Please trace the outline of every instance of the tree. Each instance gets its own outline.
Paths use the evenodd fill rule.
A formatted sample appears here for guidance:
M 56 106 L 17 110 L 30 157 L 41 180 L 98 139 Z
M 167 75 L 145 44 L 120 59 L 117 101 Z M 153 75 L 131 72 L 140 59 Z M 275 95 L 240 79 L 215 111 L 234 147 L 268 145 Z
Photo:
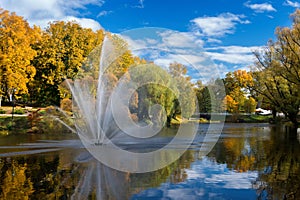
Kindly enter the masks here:
M 182 64 L 176 62 L 169 64 L 169 72 L 175 81 L 177 89 L 179 90 L 179 95 L 178 99 L 175 99 L 174 105 L 175 105 L 173 113 L 176 114 L 180 114 L 184 118 L 188 118 L 192 115 L 193 115 L 196 109 L 196 101 L 197 101 L 195 92 L 193 86 L 194 85 L 190 82 L 190 78 L 191 77 L 187 76 L 187 67 Z
M 235 113 L 238 112 L 238 104 L 230 95 L 226 95 L 225 99 L 224 97 L 224 102 L 223 102 L 225 109 L 226 110 L 231 113 Z
M 277 42 L 269 41 L 267 46 L 262 52 L 254 52 L 257 59 L 255 66 L 256 71 L 253 73 L 255 81 L 254 83 L 253 90 L 265 97 L 275 110 L 283 112 L 290 120 L 292 122 L 295 129 L 298 127 L 298 122 L 297 117 L 300 106 L 300 94 L 299 90 L 300 86 L 300 57 L 299 53 L 300 49 L 300 11 L 296 9 L 296 12 L 292 15 L 293 25 L 291 28 L 276 28 Z
M 247 103 L 251 100 L 251 104 L 256 106 L 256 104 L 255 99 L 250 96 L 249 95 L 250 91 L 249 89 L 253 84 L 253 78 L 251 74 L 251 73 L 246 72 L 246 70 L 235 70 L 237 71 L 227 73 L 225 78 L 224 81 L 225 90 L 227 95 L 225 99 L 229 101 L 228 105 L 232 105 L 234 107 L 229 108 L 228 111 L 240 112 L 244 112 L 248 110 L 244 107 L 250 106 Z
M 115 58 L 110 64 L 107 69 L 108 69 L 108 71 L 112 73 L 119 79 L 124 73 L 128 71 L 129 67 L 131 67 L 135 62 L 139 60 L 135 59 L 128 47 L 128 45 L 126 41 L 116 35 L 112 34 L 107 34 L 112 40 L 114 46 L 113 51 L 115 52 L 109 52 L 115 54 Z
M 35 44 L 40 41 L 40 29 L 35 26 L 32 29 L 27 22 L 21 17 L 0 8 L 0 96 L 4 95 L 8 98 L 11 89 L 15 90 L 15 95 L 18 97 L 28 93 L 28 83 L 33 80 L 36 73 L 36 69 L 31 63 L 37 52 L 31 46 Z
M 137 83 L 142 86 L 137 89 L 138 97 L 138 105 L 137 114 L 139 121 L 146 121 L 150 118 L 149 114 L 152 112 L 151 110 L 155 104 L 159 104 L 165 110 L 166 116 L 163 115 L 163 110 L 157 110 L 153 119 L 158 124 L 165 121 L 164 117 L 171 118 L 173 114 L 174 108 L 174 102 L 176 98 L 178 91 L 174 84 L 172 77 L 165 70 L 160 67 L 153 64 L 147 64 L 136 67 L 131 68 L 129 71 L 130 77 L 133 83 Z M 167 121 L 167 126 L 170 126 L 168 119 Z
M 32 96 L 39 94 L 35 100 L 41 104 L 51 105 L 59 105 L 60 101 L 59 85 L 66 79 L 74 79 L 82 70 L 82 66 L 87 57 L 92 50 L 103 41 L 103 31 L 94 32 L 90 29 L 83 28 L 78 24 L 74 22 L 67 22 L 59 21 L 50 24 L 49 26 L 43 34 L 41 42 L 34 46 L 37 52 L 37 55 L 33 61 L 33 63 L 37 70 L 34 83 L 31 88 Z
M 250 97 L 245 101 L 244 106 L 245 112 L 249 113 L 253 113 L 255 112 L 257 103 L 254 98 Z
M 197 90 L 197 95 L 199 107 L 199 112 L 202 113 L 211 113 L 212 111 L 212 104 L 209 88 L 206 86 L 201 89 Z

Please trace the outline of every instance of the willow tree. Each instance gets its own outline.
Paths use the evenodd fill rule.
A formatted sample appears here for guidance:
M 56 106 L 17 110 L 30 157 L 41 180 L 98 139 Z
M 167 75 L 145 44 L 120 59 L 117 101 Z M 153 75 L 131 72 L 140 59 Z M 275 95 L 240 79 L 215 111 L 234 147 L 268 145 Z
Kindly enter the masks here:
M 169 65 L 169 72 L 175 81 L 175 85 L 179 91 L 179 95 L 177 99 L 175 99 L 174 106 L 174 114 L 179 114 L 184 118 L 188 118 L 192 116 L 195 113 L 196 109 L 196 101 L 197 103 L 196 94 L 193 85 L 191 82 L 191 78 L 187 75 L 187 67 L 180 63 L 174 62 Z
M 35 75 L 36 71 L 34 66 L 32 66 L 31 61 L 36 55 L 36 51 L 31 46 L 40 40 L 40 29 L 34 26 L 33 28 L 29 26 L 28 22 L 21 17 L 0 8 L 0 96 L 4 95 L 4 96 L 8 97 L 13 90 L 17 96 L 17 97 L 28 93 L 28 83 L 32 80 Z
M 276 31 L 277 41 L 269 41 L 268 45 L 263 51 L 254 53 L 257 59 L 256 65 L 256 72 L 253 73 L 255 81 L 255 84 L 253 88 L 256 92 L 264 96 L 269 102 L 273 108 L 284 113 L 290 120 L 296 129 L 298 127 L 297 114 L 298 116 L 300 105 L 300 53 L 300 10 L 296 10 L 292 17 L 293 23 L 292 27 L 277 28 Z
M 174 108 L 174 102 L 178 95 L 178 91 L 175 85 L 174 81 L 167 71 L 158 66 L 154 64 L 145 64 L 130 68 L 129 72 L 132 83 L 137 83 L 140 85 L 137 89 L 138 102 L 137 103 L 137 116 L 139 121 L 148 122 L 150 118 L 154 123 L 161 124 L 167 120 L 167 126 L 170 126 L 170 120 L 173 114 Z M 162 107 L 158 107 L 157 104 L 161 106 Z

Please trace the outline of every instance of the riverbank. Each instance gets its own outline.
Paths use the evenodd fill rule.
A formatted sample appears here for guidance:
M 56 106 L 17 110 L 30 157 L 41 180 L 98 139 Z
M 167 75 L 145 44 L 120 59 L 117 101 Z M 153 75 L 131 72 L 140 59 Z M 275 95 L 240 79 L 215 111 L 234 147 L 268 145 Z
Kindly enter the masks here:
M 55 107 L 37 108 L 28 107 L 22 108 L 24 107 L 17 107 L 13 110 L 15 111 L 12 115 L 12 107 L 0 107 L 0 135 L 7 135 L 12 133 L 17 134 L 29 133 L 30 134 L 34 133 L 35 134 L 53 134 L 69 133 L 70 131 L 65 125 L 59 122 L 61 120 L 63 121 L 66 117 L 67 113 L 62 113 L 58 111 Z M 68 121 L 63 123 L 69 125 Z
M 269 123 L 272 118 L 272 116 L 270 115 L 265 115 L 249 114 L 245 115 L 239 114 L 235 114 L 237 115 L 232 115 L 226 116 L 225 121 L 225 122 L 232 123 Z

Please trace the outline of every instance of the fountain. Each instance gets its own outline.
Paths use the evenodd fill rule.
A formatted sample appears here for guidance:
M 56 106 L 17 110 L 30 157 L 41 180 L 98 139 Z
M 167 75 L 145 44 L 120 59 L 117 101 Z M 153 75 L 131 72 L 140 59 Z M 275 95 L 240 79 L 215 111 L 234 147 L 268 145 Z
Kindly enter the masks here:
M 155 117 L 159 116 L 165 120 L 166 112 L 162 105 L 155 104 L 150 106 L 149 113 L 150 122 L 136 122 L 128 115 L 130 99 L 135 91 L 149 84 L 156 84 L 171 90 L 177 98 L 182 91 L 176 87 L 176 81 L 163 68 L 153 64 L 144 64 L 133 66 L 121 77 L 117 80 L 110 76 L 109 71 L 115 66 L 115 62 L 128 48 L 116 46 L 110 37 L 105 37 L 102 45 L 94 50 L 83 66 L 83 70 L 76 80 L 68 82 L 72 94 L 75 131 L 80 139 L 68 140 L 40 140 L 36 142 L 21 143 L 15 146 L 1 146 L 0 149 L 15 149 L 14 152 L 1 153 L 0 157 L 11 157 L 63 151 L 80 153 L 72 158 L 74 162 L 86 167 L 74 191 L 72 198 L 88 198 L 92 189 L 96 188 L 96 199 L 105 199 L 107 195 L 103 189 L 107 187 L 116 199 L 124 199 L 125 190 L 124 183 L 127 175 L 131 173 L 144 173 L 162 169 L 175 161 L 188 149 L 192 149 L 198 152 L 198 157 L 205 156 L 212 148 L 217 141 L 223 127 L 223 123 L 208 125 L 200 127 L 198 123 L 180 124 L 177 129 L 168 129 L 172 136 L 161 136 L 160 133 L 164 126 L 165 121 L 157 122 Z M 167 30 L 146 29 L 143 33 L 147 32 L 148 37 L 150 33 L 161 36 L 160 32 Z M 132 52 L 141 51 L 146 53 L 148 49 L 155 51 L 154 47 L 144 48 L 134 48 Z M 171 55 L 169 49 L 163 49 L 165 55 Z M 62 123 L 68 126 L 63 120 L 57 119 Z M 181 109 L 187 109 L 182 103 Z M 62 185 L 69 180 L 65 178 Z M 141 80 L 132 77 L 142 77 Z M 190 52 L 196 51 L 191 48 Z
M 97 80 L 91 79 L 91 74 L 88 70 L 96 72 L 95 65 L 96 57 L 92 57 L 88 59 L 87 64 L 82 68 L 87 69 L 80 78 L 69 84 L 72 93 L 73 105 L 73 111 L 77 133 L 83 144 L 87 149 L 97 160 L 110 167 L 121 171 L 132 172 L 144 172 L 151 171 L 162 168 L 180 157 L 193 141 L 199 125 L 195 123 L 179 127 L 175 138 L 160 138 L 158 134 L 164 126 L 164 122 L 161 123 L 153 122 L 145 124 L 134 122 L 132 118 L 128 115 L 130 98 L 137 89 L 149 84 L 157 84 L 163 87 L 167 87 L 178 97 L 178 93 L 184 91 L 179 91 L 173 86 L 165 86 L 166 82 L 170 85 L 170 81 L 176 83 L 168 73 L 156 65 L 150 64 L 137 65 L 131 68 L 119 79 L 117 83 L 112 84 L 108 72 L 116 59 L 124 53 L 127 49 L 122 47 L 116 46 L 111 38 L 105 36 L 101 49 L 98 76 Z M 155 104 L 150 107 L 152 117 L 161 116 L 165 119 L 166 111 L 161 105 Z M 136 82 L 128 77 L 141 76 L 141 73 L 156 74 L 156 76 L 149 76 Z M 145 153 L 144 151 L 145 147 L 153 150 Z M 149 165 L 148 160 L 157 160 Z M 99 48 L 95 50 L 99 53 Z
M 106 36 L 101 46 L 92 51 L 82 68 L 76 80 L 68 82 L 72 94 L 73 106 L 73 116 L 76 132 L 82 144 L 72 141 L 67 143 L 66 141 L 43 144 L 37 148 L 47 148 L 47 146 L 52 145 L 53 151 L 59 150 L 64 146 L 78 149 L 84 147 L 97 160 L 109 167 L 121 171 L 135 173 L 143 173 L 160 169 L 177 160 L 188 148 L 199 149 L 199 157 L 205 156 L 212 148 L 217 141 L 223 127 L 223 123 L 213 124 L 208 125 L 203 132 L 200 128 L 198 123 L 192 123 L 180 124 L 176 129 L 172 129 L 173 133 L 168 136 L 161 136 L 160 134 L 165 125 L 166 116 L 166 109 L 163 105 L 155 104 L 149 105 L 147 122 L 139 119 L 139 122 L 133 120 L 130 116 L 130 100 L 134 92 L 150 84 L 154 84 L 171 91 L 173 95 L 177 98 L 182 111 L 189 109 L 189 105 L 181 102 L 180 94 L 185 94 L 185 92 L 171 75 L 161 66 L 151 63 L 145 64 L 141 64 L 133 66 L 118 79 L 111 75 L 110 73 L 113 68 L 118 66 L 116 60 L 128 50 L 127 46 L 116 46 L 111 36 Z M 183 49 L 182 47 L 162 48 L 155 48 L 151 46 L 131 49 L 135 53 L 139 51 L 148 54 L 150 50 L 155 55 L 159 55 L 158 60 L 162 57 L 171 57 L 186 63 L 198 70 L 196 63 L 200 66 L 209 65 L 206 60 L 205 56 L 197 60 L 193 57 L 198 63 L 189 62 L 188 56 L 185 57 L 179 54 Z M 143 29 L 142 34 L 147 33 L 147 37 L 161 40 L 162 36 L 171 32 L 164 29 Z M 190 54 L 197 52 L 194 45 L 187 47 Z M 135 30 L 131 35 L 138 35 L 139 30 Z M 31 154 L 37 153 L 41 150 L 27 152 Z M 52 149 L 45 149 L 40 152 L 52 151 Z M 189 100 L 196 101 L 196 95 Z M 124 34 L 128 38 L 128 32 Z M 144 41 L 149 41 L 146 37 Z M 212 78 L 210 73 L 208 78 Z M 159 118 L 164 120 L 156 120 Z
M 161 87 L 165 87 L 172 92 L 178 100 L 182 112 L 189 109 L 189 105 L 184 104 L 180 98 L 180 94 L 185 94 L 185 89 L 179 87 L 176 79 L 170 75 L 164 67 L 153 64 L 140 64 L 132 66 L 118 79 L 112 77 L 110 73 L 114 67 L 119 67 L 116 60 L 124 54 L 128 49 L 127 45 L 121 46 L 116 44 L 112 36 L 105 36 L 102 45 L 94 50 L 83 66 L 83 71 L 75 81 L 69 84 L 72 93 L 73 105 L 73 111 L 77 133 L 86 149 L 98 160 L 109 167 L 122 171 L 129 172 L 145 172 L 157 170 L 173 162 L 181 156 L 193 143 L 197 133 L 199 125 L 198 123 L 193 123 L 181 124 L 178 128 L 174 137 L 160 137 L 159 134 L 165 125 L 166 113 L 166 108 L 162 105 L 157 104 L 151 105 L 148 109 L 148 115 L 150 122 L 145 123 L 139 119 L 139 122 L 134 121 L 130 116 L 130 100 L 134 92 L 150 84 L 155 84 Z M 213 66 L 203 54 L 199 55 L 204 57 L 198 60 L 200 63 L 189 62 L 188 56 L 185 57 L 177 53 L 182 51 L 182 47 L 177 48 L 165 48 L 143 47 L 139 49 L 131 47 L 132 52 L 147 52 L 150 50 L 156 54 L 174 58 L 192 66 L 192 70 L 199 70 L 196 65 L 205 66 L 203 65 Z M 201 155 L 206 155 L 212 148 L 218 139 L 223 126 L 222 120 L 220 124 L 209 126 L 204 136 L 196 136 L 202 137 L 201 141 L 211 143 L 207 146 L 202 146 Z M 170 31 L 163 29 L 151 29 L 146 29 L 147 37 L 152 38 L 161 38 Z M 135 37 L 139 34 L 140 30 L 136 30 L 131 33 L 125 32 L 122 37 L 128 39 L 130 35 Z M 195 45 L 189 43 L 190 46 L 186 47 L 191 54 L 197 51 Z M 207 79 L 212 79 L 212 74 L 205 74 Z M 198 102 L 195 95 L 189 101 Z M 218 92 L 220 97 L 222 92 L 222 88 Z M 145 33 L 144 28 L 141 34 Z M 210 91 L 212 96 L 214 91 Z M 157 118 L 164 119 L 159 121 Z M 156 162 L 149 162 L 151 160 Z

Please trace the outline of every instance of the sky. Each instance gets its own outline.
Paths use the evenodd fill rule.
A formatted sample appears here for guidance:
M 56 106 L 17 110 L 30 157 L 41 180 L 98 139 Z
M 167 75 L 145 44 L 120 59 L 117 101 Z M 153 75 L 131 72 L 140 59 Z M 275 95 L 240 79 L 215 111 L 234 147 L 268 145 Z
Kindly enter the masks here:
M 171 0 L 50 0 L 0 0 L 0 7 L 22 16 L 32 25 L 35 24 L 45 28 L 49 21 L 62 20 L 68 21 L 75 20 L 83 26 L 94 30 L 101 29 L 114 33 L 123 35 L 133 49 L 141 49 L 134 54 L 153 60 L 158 64 L 165 65 L 174 60 L 180 62 L 182 59 L 195 66 L 200 66 L 203 75 L 217 70 L 223 75 L 229 71 L 240 69 L 249 69 L 255 60 L 252 52 L 263 48 L 267 43 L 269 39 L 276 39 L 274 32 L 277 27 L 291 27 L 290 15 L 300 6 L 300 1 L 288 0 L 215 0 L 211 1 L 197 0 L 187 0 L 183 1 Z M 149 49 L 153 49 L 154 46 L 169 52 L 163 54 L 157 51 L 149 56 Z M 195 70 L 190 70 L 190 75 L 196 79 Z M 216 67 L 212 67 L 209 63 L 213 63 Z

